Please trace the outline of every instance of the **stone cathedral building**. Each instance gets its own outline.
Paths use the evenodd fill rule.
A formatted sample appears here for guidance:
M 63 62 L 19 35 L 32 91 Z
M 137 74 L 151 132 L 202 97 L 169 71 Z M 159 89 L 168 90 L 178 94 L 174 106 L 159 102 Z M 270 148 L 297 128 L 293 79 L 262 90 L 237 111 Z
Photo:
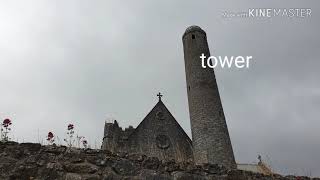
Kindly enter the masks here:
M 192 135 L 192 141 L 188 136 L 163 103 L 161 99 L 162 94 L 158 93 L 159 101 L 136 128 L 130 127 L 123 130 L 116 121 L 105 124 L 102 148 L 115 152 L 123 152 L 144 154 L 151 157 L 157 157 L 162 160 L 169 160 L 173 159 L 178 162 L 187 161 L 192 161 L 197 164 L 210 163 L 223 165 L 229 168 L 236 168 L 236 164 L 224 114 L 216 81 L 214 71 L 210 68 L 203 69 L 201 66 L 201 61 L 200 57 L 202 53 L 208 58 L 210 55 L 206 34 L 204 30 L 197 26 L 188 27 L 182 37 L 184 52 L 184 56 L 186 76 L 188 100 Z

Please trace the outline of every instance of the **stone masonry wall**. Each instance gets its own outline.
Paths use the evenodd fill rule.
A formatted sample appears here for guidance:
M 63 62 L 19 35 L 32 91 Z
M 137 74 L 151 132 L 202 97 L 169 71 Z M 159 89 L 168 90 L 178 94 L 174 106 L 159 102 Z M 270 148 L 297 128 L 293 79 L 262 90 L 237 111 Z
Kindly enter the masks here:
M 200 57 L 202 53 L 207 57 L 209 57 L 210 53 L 207 41 L 206 33 L 198 26 L 190 26 L 183 35 L 183 41 L 187 90 L 191 127 L 194 157 L 194 161 L 198 164 L 209 163 L 221 164 L 227 167 L 236 168 L 236 165 L 232 147 L 226 122 L 215 77 L 214 71 L 210 68 L 202 68 Z
M 257 179 L 269 180 L 273 179 L 278 180 L 300 180 L 311 179 L 306 177 L 296 177 L 292 176 L 284 177 L 278 175 L 268 176 L 237 170 L 228 170 L 220 166 L 208 164 L 200 166 L 195 166 L 188 163 L 176 163 L 172 161 L 168 161 L 164 162 L 160 161 L 156 158 L 152 158 L 136 154 L 114 154 L 108 151 L 87 149 L 71 149 L 64 146 L 41 146 L 40 144 L 26 143 L 19 144 L 14 142 L 0 143 L 0 179 L 3 180 L 90 180 L 118 180 L 122 179 L 133 180 L 220 180 L 259 180 Z

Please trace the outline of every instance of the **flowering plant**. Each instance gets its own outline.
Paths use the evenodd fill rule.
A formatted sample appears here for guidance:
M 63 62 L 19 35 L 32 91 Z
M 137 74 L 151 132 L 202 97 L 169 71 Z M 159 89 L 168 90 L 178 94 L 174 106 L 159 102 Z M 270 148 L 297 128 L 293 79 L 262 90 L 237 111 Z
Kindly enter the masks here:
M 88 148 L 88 143 L 86 139 L 83 139 L 82 142 L 83 147 L 86 149 Z
M 85 149 L 88 147 L 88 143 L 84 136 L 79 136 L 77 135 L 76 139 L 77 137 L 77 147 L 80 148 L 81 148 L 81 143 L 82 145 Z
M 74 126 L 73 124 L 69 124 L 67 127 L 67 133 L 68 137 L 65 139 L 63 140 L 67 143 L 68 147 L 72 147 L 75 141 L 73 137 L 74 135 Z
M 84 140 L 84 136 L 78 136 L 77 134 L 76 138 L 77 142 L 77 148 L 80 148 L 80 144 L 82 141 L 83 138 Z
M 8 136 L 8 134 L 11 130 L 10 125 L 11 127 L 12 123 L 10 119 L 4 119 L 1 125 L 1 139 L 6 142 L 7 141 L 11 140 L 10 139 Z
M 53 133 L 52 132 L 48 132 L 47 139 L 49 145 L 52 145 L 54 143 L 55 139 L 55 137 Z

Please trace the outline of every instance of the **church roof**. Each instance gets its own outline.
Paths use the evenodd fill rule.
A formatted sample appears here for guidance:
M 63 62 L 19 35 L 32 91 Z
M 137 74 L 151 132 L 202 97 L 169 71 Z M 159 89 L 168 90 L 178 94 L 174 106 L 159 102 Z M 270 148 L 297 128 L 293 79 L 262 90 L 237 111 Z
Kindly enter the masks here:
M 144 128 L 141 126 L 147 121 L 151 121 L 154 119 L 149 117 L 151 116 L 149 115 L 156 113 L 154 112 L 158 110 L 156 109 L 164 109 L 169 116 L 171 116 L 172 117 L 167 119 L 170 120 L 172 120 L 174 124 L 175 124 L 178 131 L 182 132 L 185 137 L 186 137 L 188 142 L 192 145 L 192 142 L 190 138 L 183 129 L 171 113 L 162 101 L 161 99 L 162 95 L 160 94 L 158 94 L 159 100 L 158 102 L 152 109 L 145 117 L 136 128 L 135 131 L 129 136 L 134 136 L 135 133 L 139 131 L 140 128 Z

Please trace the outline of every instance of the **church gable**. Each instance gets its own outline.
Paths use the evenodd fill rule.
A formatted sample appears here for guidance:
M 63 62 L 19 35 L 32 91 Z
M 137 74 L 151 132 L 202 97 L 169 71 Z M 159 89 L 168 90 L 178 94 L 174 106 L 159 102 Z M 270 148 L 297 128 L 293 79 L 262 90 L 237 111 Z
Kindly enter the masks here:
M 190 139 L 172 115 L 163 103 L 159 97 L 159 102 L 155 106 L 143 120 L 129 137 L 128 139 L 128 143 L 132 152 L 142 153 L 148 156 L 154 157 L 158 157 L 160 159 L 168 159 L 166 160 L 174 159 L 177 161 L 185 161 L 193 159 L 192 148 L 192 144 Z

